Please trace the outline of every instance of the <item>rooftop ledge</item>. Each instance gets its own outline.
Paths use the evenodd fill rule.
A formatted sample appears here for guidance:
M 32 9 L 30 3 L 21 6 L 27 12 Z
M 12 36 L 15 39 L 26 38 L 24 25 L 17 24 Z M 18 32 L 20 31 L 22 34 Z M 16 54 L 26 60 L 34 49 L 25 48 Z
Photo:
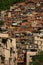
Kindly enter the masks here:
M 0 33 L 0 37 L 1 37 L 4 38 L 2 37 L 8 38 L 8 34 Z

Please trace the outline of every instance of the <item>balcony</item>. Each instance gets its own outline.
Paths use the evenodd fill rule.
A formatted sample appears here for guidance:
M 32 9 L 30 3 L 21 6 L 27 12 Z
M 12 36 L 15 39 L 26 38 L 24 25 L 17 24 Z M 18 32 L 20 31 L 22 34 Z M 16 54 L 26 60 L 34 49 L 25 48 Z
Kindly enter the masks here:
M 0 37 L 3 38 L 8 38 L 8 34 L 6 34 L 0 33 Z

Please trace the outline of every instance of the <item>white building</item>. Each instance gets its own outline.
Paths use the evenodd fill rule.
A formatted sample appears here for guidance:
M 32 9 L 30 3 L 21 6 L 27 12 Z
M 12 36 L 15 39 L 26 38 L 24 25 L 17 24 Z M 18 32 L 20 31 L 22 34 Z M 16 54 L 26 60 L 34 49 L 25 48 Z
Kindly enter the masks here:
M 12 39 L 8 38 L 8 35 L 6 34 L 1 34 L 0 37 L 1 38 L 0 41 L 0 55 L 1 53 L 0 58 L 0 65 L 1 65 L 2 59 L 1 61 L 1 56 L 5 58 L 4 61 L 3 65 L 5 64 L 8 65 L 13 65 L 11 64 L 16 65 L 17 65 L 17 59 L 16 61 L 17 57 L 17 56 L 16 43 L 16 39 L 14 38 L 10 38 Z M 2 42 L 4 38 L 6 41 L 7 42 L 4 42 L 6 43 Z M 12 51 L 11 49 L 12 47 Z M 9 62 L 10 60 L 10 64 Z M 8 40 L 6 40 L 6 39 L 7 39 Z
M 34 36 L 34 43 L 37 44 L 38 44 L 38 49 L 43 51 L 43 35 L 42 30 L 40 34 L 39 33 L 35 33 Z

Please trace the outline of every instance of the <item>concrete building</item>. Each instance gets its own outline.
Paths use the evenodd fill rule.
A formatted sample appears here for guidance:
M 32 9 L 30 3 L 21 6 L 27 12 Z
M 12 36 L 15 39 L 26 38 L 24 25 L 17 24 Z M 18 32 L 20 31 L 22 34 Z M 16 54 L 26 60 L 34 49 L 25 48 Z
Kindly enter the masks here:
M 0 51 L 1 52 L 2 49 L 2 54 L 0 53 L 0 62 L 1 64 L 1 56 L 5 55 L 4 56 L 3 58 L 5 58 L 5 64 L 7 64 L 8 62 L 8 65 L 9 65 L 9 63 L 10 61 L 10 65 L 14 64 L 12 65 L 14 65 L 15 59 L 14 57 L 18 57 L 14 55 L 18 55 L 16 53 L 16 41 L 18 44 L 19 45 L 19 43 L 24 44 L 25 49 L 26 47 L 24 43 L 28 42 L 30 44 L 29 49 L 30 50 L 34 48 L 34 49 L 38 50 L 42 50 L 43 52 L 43 39 L 42 35 L 43 37 L 43 32 L 41 31 L 40 35 L 39 33 L 32 33 L 37 31 L 38 32 L 39 29 L 43 29 L 43 11 L 42 0 L 26 0 L 26 2 L 14 4 L 14 5 L 10 7 L 10 9 L 5 11 L 4 13 L 4 11 L 0 13 L 0 21 L 1 23 L 3 17 L 4 22 L 3 20 L 4 23 L 1 27 L 2 31 L 0 32 L 4 33 L 7 33 L 5 32 L 7 31 L 3 32 L 5 29 L 8 31 L 8 34 L 2 34 L 0 33 L 0 37 L 2 41 L 3 37 L 5 39 L 7 39 L 7 43 L 6 41 L 4 46 L 2 42 L 1 42 L 0 46 L 1 44 Z M 34 52 L 28 51 L 27 54 L 27 58 L 29 56 L 30 59 L 31 52 L 33 55 L 36 55 L 37 50 L 36 52 Z M 31 38 L 30 34 L 33 34 L 34 38 L 35 39 L 31 41 L 33 41 L 32 44 L 30 42 L 32 38 Z M 23 49 L 23 46 L 19 46 L 22 48 L 20 49 Z M 33 44 L 34 41 L 35 44 Z M 38 48 L 35 47 L 38 46 Z M 4 50 L 4 55 L 3 53 Z M 9 38 L 8 36 L 9 34 Z M 30 55 L 28 55 L 29 53 Z M 14 59 L 14 63 L 13 61 Z
M 37 32 L 34 36 L 34 43 L 38 45 L 38 49 L 43 51 L 43 35 L 42 31 L 43 33 L 43 29 L 40 34 L 38 33 Z
M 1 64 L 6 65 L 13 65 L 11 64 L 16 65 L 17 65 L 17 53 L 16 44 L 16 40 L 12 38 L 10 40 L 7 35 L 6 37 L 5 35 L 7 34 L 2 34 L 2 37 L 0 34 L 0 65 L 3 65 Z M 4 35 L 5 36 L 3 36 L 3 35 Z
M 32 57 L 36 55 L 37 53 L 37 51 L 35 52 L 28 51 L 27 54 L 26 65 L 29 65 L 30 62 L 32 62 Z

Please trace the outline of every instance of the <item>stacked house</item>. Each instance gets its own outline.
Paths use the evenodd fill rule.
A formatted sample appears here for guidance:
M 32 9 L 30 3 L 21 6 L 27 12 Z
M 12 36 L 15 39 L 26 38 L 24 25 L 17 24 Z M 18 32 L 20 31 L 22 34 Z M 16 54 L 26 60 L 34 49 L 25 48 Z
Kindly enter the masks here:
M 0 36 L 0 65 L 13 65 L 11 64 L 16 65 L 17 65 L 17 55 L 16 44 L 16 40 L 12 38 L 13 39 L 9 39 L 7 36 L 7 38 L 2 36 L 1 38 Z M 4 35 L 4 34 L 3 33 L 3 35 Z
M 17 49 L 18 53 L 20 50 L 21 49 L 23 50 L 21 51 L 27 50 L 31 51 L 31 50 L 35 49 L 36 53 L 38 48 L 38 50 L 42 50 L 43 52 L 43 46 L 42 48 L 43 44 L 43 39 L 42 34 L 43 36 L 42 30 L 41 32 L 39 31 L 43 29 L 43 1 L 41 0 L 35 0 L 37 1 L 33 0 L 26 0 L 26 2 L 18 3 L 12 5 L 14 6 L 10 6 L 10 8 L 11 9 L 0 12 L 0 21 L 3 23 L 2 26 L 0 25 L 1 32 L 0 30 L 1 33 L 5 33 L 6 35 L 6 32 L 9 36 L 9 38 L 15 38 L 16 39 Z M 41 44 L 41 48 L 40 46 Z

